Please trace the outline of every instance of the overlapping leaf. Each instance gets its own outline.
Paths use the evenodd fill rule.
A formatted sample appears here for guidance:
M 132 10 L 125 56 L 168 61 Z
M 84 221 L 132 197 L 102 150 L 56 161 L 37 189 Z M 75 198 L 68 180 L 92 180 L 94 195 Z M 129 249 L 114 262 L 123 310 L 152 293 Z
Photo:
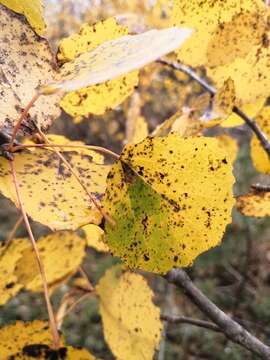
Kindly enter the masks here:
M 186 39 L 190 37 L 192 30 L 188 28 L 181 28 L 174 27 L 161 30 L 151 30 L 138 35 L 128 35 L 114 40 L 108 41 L 95 48 L 93 51 L 87 52 L 80 55 L 72 61 L 64 64 L 61 69 L 59 81 L 51 84 L 43 88 L 43 93 L 50 93 L 55 90 L 72 91 L 88 86 L 98 84 L 138 69 L 173 51 L 184 43 Z
M 107 109 L 116 107 L 128 97 L 132 92 L 134 88 L 138 83 L 138 73 L 134 72 L 127 75 L 124 75 L 119 78 L 95 86 L 84 88 L 76 92 L 71 92 L 65 96 L 61 103 L 64 110 L 73 116 L 93 114 L 103 114 Z M 97 24 L 92 27 L 86 24 L 81 28 L 79 33 L 71 36 L 61 41 L 58 56 L 59 60 L 66 62 L 72 60 L 79 55 L 94 49 L 99 45 L 107 41 L 119 38 L 129 33 L 126 27 L 118 25 L 113 17 Z
M 142 276 L 134 273 L 127 272 L 122 274 L 121 266 L 117 265 L 107 271 L 105 275 L 100 281 L 97 287 L 97 291 L 100 298 L 100 309 L 103 325 L 105 338 L 115 356 L 119 360 L 135 360 L 152 359 L 161 339 L 161 330 L 160 311 L 152 302 L 153 293 Z
M 25 20 L 23 16 L 17 15 L 0 4 L 0 39 L 1 43 L 0 56 L 1 61 L 0 66 L 0 90 L 1 94 L 0 101 L 0 131 L 10 134 L 14 125 L 18 118 L 22 110 L 29 102 L 34 95 L 38 86 L 48 81 L 52 81 L 56 72 L 56 68 L 53 55 L 46 40 L 36 35 L 30 26 Z M 24 123 L 21 129 L 23 133 L 31 133 L 36 128 L 33 122 L 43 130 L 47 129 L 60 112 L 58 104 L 61 95 L 55 94 L 50 97 L 40 97 L 36 104 L 30 111 L 30 115 Z M 24 7 L 26 2 L 16 1 Z
M 178 26 L 189 26 L 196 30 L 191 38 L 183 46 L 178 52 L 179 59 L 192 66 L 207 65 L 209 61 L 217 63 L 230 61 L 232 57 L 241 56 L 259 39 L 259 35 L 255 36 L 256 31 L 252 30 L 251 25 L 258 26 L 256 11 L 263 8 L 263 3 L 258 0 L 230 0 L 220 1 L 204 0 L 199 2 L 196 0 L 175 0 L 173 9 L 172 24 Z M 258 27 L 258 33 L 261 33 L 261 27 Z M 246 18 L 250 21 L 246 25 Z M 215 41 L 214 34 L 219 41 Z M 234 30 L 230 31 L 233 26 Z
M 4 304 L 11 298 L 16 295 L 18 291 L 20 291 L 24 286 L 18 282 L 18 279 L 15 273 L 14 274 L 17 262 L 21 257 L 24 250 L 28 248 L 30 243 L 27 239 L 16 239 L 7 247 L 1 248 L 0 257 L 0 305 Z
M 62 280 L 76 272 L 82 261 L 85 255 L 86 241 L 72 232 L 56 232 L 48 236 L 39 239 L 38 244 L 39 253 L 45 269 L 47 282 L 50 287 L 58 283 Z M 42 286 L 40 274 L 34 252 L 29 241 L 28 240 L 29 246 L 22 251 L 20 259 L 17 260 L 16 267 L 14 274 L 16 276 L 18 283 L 23 285 L 24 288 L 33 291 L 42 291 Z
M 33 0 L 29 1 L 13 0 L 0 0 L 0 4 L 1 3 L 10 9 L 18 13 L 22 14 L 26 17 L 30 24 L 39 35 L 43 35 L 45 28 L 45 24 L 43 16 L 43 0 Z
M 79 227 L 89 223 L 99 223 L 102 216 L 95 206 L 91 201 L 85 191 L 70 171 L 54 152 L 47 150 L 37 149 L 32 152 L 22 152 L 14 156 L 14 166 L 16 170 L 19 185 L 26 211 L 31 218 L 55 230 L 77 229 Z M 109 170 L 109 166 L 94 162 L 91 154 L 79 154 L 75 151 L 61 152 L 80 177 L 82 181 L 92 194 L 98 198 L 102 196 L 105 191 L 106 185 L 106 177 Z M 14 186 L 11 185 L 13 180 L 10 170 L 10 165 L 6 159 L 0 158 L 0 190 L 2 194 L 11 200 L 18 206 L 17 198 Z
M 99 226 L 92 224 L 88 225 L 87 225 L 82 228 L 85 233 L 86 237 L 87 245 L 94 248 L 98 251 L 103 252 L 108 252 L 109 250 L 108 246 L 103 242 L 104 232 Z
M 108 176 L 107 188 L 104 200 L 104 205 L 107 212 L 116 222 L 116 226 L 106 225 L 106 241 L 114 254 L 121 257 L 131 268 L 140 268 L 145 270 L 164 273 L 174 266 L 189 266 L 199 254 L 220 243 L 226 226 L 231 220 L 231 212 L 233 204 L 232 189 L 233 184 L 232 167 L 227 155 L 215 139 L 207 138 L 192 138 L 184 139 L 175 135 L 170 135 L 165 138 L 148 138 L 138 144 L 126 146 L 122 154 L 119 162 L 114 165 Z

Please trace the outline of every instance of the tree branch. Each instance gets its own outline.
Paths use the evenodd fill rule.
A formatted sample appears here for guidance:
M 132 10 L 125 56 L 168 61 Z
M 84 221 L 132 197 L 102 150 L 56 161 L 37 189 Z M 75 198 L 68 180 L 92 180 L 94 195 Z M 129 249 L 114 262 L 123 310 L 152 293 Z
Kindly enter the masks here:
M 266 136 L 254 120 L 249 117 L 241 110 L 235 106 L 233 108 L 233 112 L 241 118 L 254 133 L 260 142 L 263 148 L 267 154 L 270 161 L 270 144 Z M 157 60 L 158 63 L 169 66 L 175 70 L 178 70 L 186 74 L 196 81 L 208 92 L 213 96 L 217 93 L 216 89 L 205 81 L 206 80 L 202 79 L 189 67 L 179 63 L 167 60 Z
M 218 332 L 222 332 L 222 331 L 219 327 L 213 323 L 207 321 L 196 319 L 191 318 L 183 316 L 172 317 L 170 316 L 162 315 L 161 318 L 161 320 L 166 321 L 169 323 L 175 324 L 179 324 L 184 323 L 200 327 L 204 328 Z
M 251 334 L 239 324 L 232 319 L 221 310 L 196 287 L 183 269 L 173 269 L 164 276 L 168 282 L 174 284 L 184 290 L 185 294 L 205 315 L 215 323 L 226 336 L 230 340 L 240 345 L 248 350 L 264 359 L 270 359 L 270 347 L 261 342 L 260 340 Z

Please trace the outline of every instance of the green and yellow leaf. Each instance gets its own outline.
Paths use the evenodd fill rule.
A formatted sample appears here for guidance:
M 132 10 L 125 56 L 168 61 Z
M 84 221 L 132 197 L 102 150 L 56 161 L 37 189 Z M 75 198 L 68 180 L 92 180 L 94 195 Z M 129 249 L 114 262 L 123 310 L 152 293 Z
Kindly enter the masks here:
M 106 235 L 105 240 L 113 254 L 121 257 L 130 268 L 138 268 L 154 272 L 164 273 L 175 266 L 189 266 L 199 254 L 219 244 L 225 231 L 226 225 L 231 222 L 231 211 L 234 203 L 232 189 L 234 181 L 231 163 L 228 156 L 215 139 L 202 137 L 184 139 L 175 135 L 170 135 L 164 138 L 147 138 L 139 144 L 126 146 L 119 161 L 114 165 L 108 177 L 106 194 L 103 203 L 107 212 L 116 222 L 116 226 L 106 225 Z

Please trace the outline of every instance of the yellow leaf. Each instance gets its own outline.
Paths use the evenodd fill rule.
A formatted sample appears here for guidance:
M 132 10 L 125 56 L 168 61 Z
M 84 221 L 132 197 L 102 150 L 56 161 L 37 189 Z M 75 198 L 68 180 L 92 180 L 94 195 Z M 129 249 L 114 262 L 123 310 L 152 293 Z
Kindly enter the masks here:
M 104 231 L 98 226 L 91 224 L 83 227 L 82 230 L 84 230 L 86 237 L 87 245 L 94 248 L 98 251 L 103 252 L 108 252 L 109 250 L 108 246 L 103 242 Z
M 134 72 L 109 81 L 104 84 L 84 88 L 78 91 L 67 94 L 64 98 L 61 103 L 62 108 L 68 113 L 73 116 L 87 115 L 91 113 L 101 115 L 108 109 L 117 107 L 120 104 L 131 94 L 134 88 L 138 83 L 138 73 Z M 114 18 L 110 18 L 105 21 L 98 23 L 93 26 L 87 24 L 83 25 L 78 34 L 75 34 L 61 41 L 59 48 L 58 59 L 64 62 L 71 61 L 79 55 L 90 51 L 94 49 L 99 45 L 109 40 L 112 40 L 128 34 L 128 28 L 118 25 Z
M 262 148 L 261 144 L 255 135 L 252 136 L 251 147 L 251 156 L 253 163 L 253 164 L 258 171 L 265 174 L 270 174 L 270 161 L 267 154 L 263 148 Z M 270 106 L 265 106 L 259 113 L 256 117 L 255 120 L 256 122 L 259 126 L 268 139 L 270 139 Z
M 53 286 L 55 283 L 59 283 L 63 279 L 77 271 L 85 255 L 85 250 L 86 244 L 85 240 L 78 236 L 73 232 L 56 232 L 48 236 L 40 238 L 37 244 L 42 261 L 45 269 L 47 281 L 49 286 Z M 42 284 L 34 252 L 29 241 L 29 246 L 21 252 L 21 256 L 17 261 L 14 273 L 17 278 L 19 283 L 23 285 L 26 289 L 34 291 L 42 291 Z
M 248 116 L 251 118 L 254 118 L 262 108 L 263 107 L 265 102 L 265 98 L 263 98 L 258 100 L 254 103 L 249 104 L 245 104 L 241 106 L 241 110 Z M 244 124 L 244 123 L 243 119 L 234 113 L 232 113 L 229 117 L 220 124 L 220 126 L 225 128 L 230 127 L 240 126 Z
M 33 27 L 37 34 L 42 35 L 43 35 L 46 26 L 44 21 L 43 12 L 43 0 L 32 0 L 28 1 L 16 0 L 0 0 L 0 4 L 1 3 L 10 9 L 25 16 L 32 27 Z
M 244 215 L 254 217 L 261 217 L 270 216 L 270 192 L 258 192 L 254 191 L 244 195 L 243 195 L 237 198 L 237 202 L 236 205 L 238 210 Z
M 227 64 L 234 60 L 237 57 L 244 57 L 251 51 L 253 46 L 260 44 L 263 34 L 265 30 L 265 26 L 262 12 L 258 11 L 254 12 L 246 11 L 242 11 L 242 12 L 235 14 L 230 21 L 226 20 L 218 25 L 217 29 L 212 36 L 207 49 L 207 67 L 214 67 Z
M 36 35 L 24 18 L 10 11 L 2 5 L 0 5 L 0 20 L 1 32 L 0 36 L 2 60 L 0 66 L 0 90 L 1 94 L 0 101 L 0 131 L 10 135 L 17 120 L 22 111 L 32 98 L 36 92 L 36 88 L 41 84 L 53 80 L 56 73 L 56 67 L 53 55 L 46 40 Z M 62 95 L 55 94 L 50 97 L 41 96 L 37 101 L 35 105 L 30 111 L 30 115 L 21 127 L 21 134 L 30 134 L 36 130 L 36 125 L 43 130 L 47 129 L 55 118 L 61 113 L 58 104 Z M 32 1 L 17 1 L 23 4 L 28 3 L 32 3 Z
M 172 20 L 172 24 L 176 26 L 189 26 L 196 30 L 191 38 L 178 51 L 178 59 L 192 66 L 208 65 L 209 57 L 213 52 L 213 56 L 221 54 L 223 59 L 223 53 L 225 53 L 224 60 L 229 61 L 231 56 L 239 53 L 242 54 L 245 50 L 239 49 L 236 44 L 230 42 L 226 43 L 226 36 L 230 35 L 230 38 L 234 38 L 234 30 L 231 34 L 230 30 L 232 25 L 227 24 L 234 20 L 237 24 L 237 30 L 241 29 L 242 19 L 245 13 L 251 13 L 264 8 L 263 2 L 259 0 L 226 0 L 222 1 L 204 0 L 199 2 L 196 0 L 174 0 Z M 247 31 L 239 38 L 246 44 L 244 36 L 247 32 L 253 44 L 257 39 L 251 31 Z M 222 33 L 222 26 L 225 33 L 222 38 L 222 42 L 217 43 L 213 43 L 212 39 L 215 34 L 217 38 L 220 38 Z M 210 60 L 218 62 L 223 60 L 219 58 L 214 60 Z M 252 19 L 251 24 L 255 23 L 252 17 Z M 228 75 L 225 79 L 229 77 Z
M 64 64 L 61 69 L 59 81 L 51 84 L 44 88 L 44 92 L 50 92 L 54 90 L 73 91 L 84 87 L 101 83 L 138 69 L 146 65 L 171 52 L 181 45 L 192 33 L 192 29 L 175 27 L 161 30 L 153 30 L 137 35 L 128 35 L 109 41 L 105 42 L 97 47 L 92 51 L 83 53 L 70 62 Z
M 230 78 L 228 78 L 224 83 L 222 87 L 218 90 L 214 98 L 213 107 L 213 111 L 214 115 L 218 115 L 222 117 L 222 118 L 226 118 L 232 113 L 233 109 L 233 108 L 236 104 L 237 100 L 236 99 L 234 81 Z
M 0 329 L 0 349 L 1 359 L 12 359 L 19 351 L 28 346 L 32 344 L 42 344 L 52 346 L 52 337 L 48 323 L 42 321 L 36 320 L 30 323 L 18 321 L 14 325 L 9 325 Z M 61 341 L 61 345 L 64 343 Z
M 77 349 L 69 346 L 65 347 L 62 337 L 59 350 L 53 350 L 52 337 L 48 322 L 38 321 L 36 320 L 30 323 L 18 321 L 15 324 L 4 327 L 0 329 L 0 353 L 1 359 L 20 359 L 24 360 L 33 358 L 43 360 L 49 359 L 84 360 L 95 360 L 96 358 L 91 355 L 86 349 Z
M 121 257 L 129 267 L 142 269 L 147 271 L 164 273 L 175 266 L 189 266 L 199 254 L 220 243 L 226 227 L 231 221 L 231 211 L 234 203 L 232 191 L 234 180 L 232 173 L 232 167 L 228 156 L 215 139 L 202 137 L 185 139 L 175 135 L 170 135 L 164 138 L 147 138 L 139 144 L 126 146 L 122 154 L 119 162 L 114 165 L 108 176 L 106 192 L 103 203 L 107 213 L 117 222 L 115 228 L 106 223 L 106 242 L 114 255 Z
M 214 82 L 217 87 L 220 87 L 227 78 L 231 77 L 235 85 L 236 97 L 244 104 L 250 104 L 261 98 L 267 98 L 269 93 L 268 91 L 270 84 L 269 59 L 269 38 L 270 34 L 268 22 L 269 14 L 269 9 L 265 9 L 264 13 L 259 12 L 261 19 L 264 23 L 264 32 L 262 37 L 261 35 L 259 44 L 252 46 L 244 57 L 234 57 L 229 63 L 212 68 L 207 65 L 207 74 Z
M 54 230 L 73 230 L 90 222 L 99 224 L 101 220 L 101 215 L 76 179 L 61 161 L 55 153 L 42 149 L 37 149 L 33 152 L 24 152 L 14 155 L 14 167 L 15 167 L 22 197 L 27 212 L 32 219 L 41 223 L 49 227 Z M 101 163 L 94 163 L 91 155 L 80 155 L 75 151 L 70 152 L 62 152 L 62 154 L 69 162 L 73 168 L 78 174 L 81 180 L 94 196 L 102 196 L 105 191 L 106 185 L 106 177 L 110 167 Z M 18 206 L 16 194 L 8 161 L 4 158 L 0 158 L 0 192 L 5 196 L 11 200 Z
M 237 141 L 233 138 L 231 136 L 223 134 L 223 135 L 218 136 L 216 137 L 218 140 L 221 147 L 227 152 L 231 162 L 234 163 L 237 157 L 238 151 L 239 150 L 238 147 Z
M 122 274 L 121 266 L 117 265 L 108 270 L 97 286 L 97 291 L 100 298 L 100 309 L 103 325 L 105 338 L 115 356 L 119 360 L 135 360 L 152 359 L 161 339 L 161 330 L 160 311 L 152 302 L 153 293 L 142 276 L 134 273 L 127 272 Z
M 23 288 L 23 285 L 19 283 L 17 277 L 14 272 L 16 265 L 17 261 L 19 260 L 22 255 L 23 251 L 29 246 L 29 241 L 25 239 L 16 239 L 9 244 L 9 246 L 2 248 L 0 252 L 0 305 L 5 304 L 8 300 L 16 295 L 19 290 Z

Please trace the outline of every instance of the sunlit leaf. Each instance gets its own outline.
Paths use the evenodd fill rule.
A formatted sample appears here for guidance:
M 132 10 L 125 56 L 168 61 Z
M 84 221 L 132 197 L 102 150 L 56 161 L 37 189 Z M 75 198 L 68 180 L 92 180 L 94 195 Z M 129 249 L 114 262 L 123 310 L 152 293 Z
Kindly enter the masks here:
M 99 226 L 92 224 L 88 225 L 87 225 L 82 228 L 84 230 L 86 237 L 87 245 L 94 248 L 98 251 L 103 252 L 108 252 L 109 250 L 108 246 L 103 242 L 104 232 Z
M 164 273 L 174 266 L 189 266 L 199 254 L 220 243 L 227 224 L 231 222 L 231 212 L 233 204 L 232 188 L 234 180 L 232 173 L 232 167 L 228 156 L 215 139 L 209 138 L 192 138 L 184 139 L 175 135 L 170 135 L 165 138 L 148 138 L 138 144 L 126 146 L 122 154 L 119 162 L 114 165 L 108 176 L 106 195 L 103 202 L 106 210 L 115 221 L 117 226 L 106 225 L 106 241 L 110 249 L 116 256 L 120 256 L 131 268 L 140 268 L 145 270 Z
M 48 285 L 51 286 L 77 271 L 85 255 L 85 250 L 86 244 L 85 240 L 78 236 L 73 232 L 56 232 L 48 236 L 42 238 L 38 240 L 38 247 L 41 259 L 44 265 Z M 19 283 L 23 285 L 26 289 L 34 291 L 42 291 L 42 286 L 41 279 L 35 255 L 35 254 L 29 241 L 29 246 L 21 252 L 21 256 L 17 261 L 14 273 L 17 278 Z
M 137 35 L 128 35 L 114 40 L 108 41 L 95 48 L 93 51 L 83 53 L 70 62 L 64 64 L 61 69 L 59 82 L 53 83 L 44 88 L 43 91 L 49 93 L 55 89 L 66 91 L 78 90 L 87 86 L 98 84 L 138 69 L 154 61 L 181 46 L 184 42 L 191 34 L 192 30 L 188 28 L 180 28 L 175 27 L 161 30 L 153 30 Z
M 248 47 L 249 51 L 244 57 L 235 56 L 229 63 L 212 68 L 207 65 L 207 75 L 215 82 L 213 83 L 219 88 L 227 78 L 231 77 L 234 82 L 236 94 L 237 98 L 245 104 L 253 103 L 260 98 L 266 98 L 269 94 L 270 79 L 269 64 L 269 37 L 270 35 L 268 22 L 269 16 L 269 9 L 267 9 L 262 13 L 260 13 L 260 18 L 264 23 L 264 31 L 258 44 Z M 254 31 L 254 39 L 256 36 L 256 28 Z M 250 31 L 253 31 L 252 26 Z
M 32 0 L 28 1 L 16 0 L 0 0 L 0 4 L 1 3 L 6 6 L 10 9 L 18 13 L 22 14 L 26 17 L 30 24 L 39 35 L 43 35 L 45 28 L 45 24 L 43 16 L 43 0 Z
M 34 358 L 41 360 L 53 359 L 70 360 L 96 360 L 96 358 L 90 354 L 87 350 L 79 348 L 74 348 L 70 346 L 62 346 L 59 350 L 55 350 L 47 345 L 41 344 L 32 344 L 27 346 L 20 352 L 16 353 L 14 359 L 23 360 L 30 360 Z
M 222 1 L 204 0 L 199 2 L 196 0 L 174 0 L 172 24 L 176 26 L 188 26 L 196 29 L 192 37 L 178 51 L 178 56 L 180 60 L 192 66 L 205 65 L 212 62 L 219 63 L 223 61 L 229 61 L 234 57 L 244 55 L 257 40 L 259 36 L 254 35 L 261 32 L 261 26 L 256 33 L 257 22 L 256 14 L 254 16 L 250 15 L 258 9 L 263 9 L 263 2 L 259 0 L 226 0 Z M 248 24 L 252 25 L 255 24 L 255 29 L 248 28 Z M 246 25 L 245 20 L 246 16 L 250 22 Z M 233 27 L 235 22 L 235 30 L 229 31 Z M 219 41 L 214 41 L 214 34 Z M 247 45 L 245 44 L 251 39 Z M 224 80 L 229 77 L 228 75 Z
M 134 72 L 127 75 L 124 75 L 119 78 L 108 81 L 106 83 L 81 89 L 81 90 L 67 94 L 62 101 L 61 104 L 64 110 L 73 116 L 93 114 L 102 114 L 108 109 L 117 107 L 121 103 L 131 94 L 134 88 L 138 83 L 138 73 Z M 58 56 L 59 60 L 66 62 L 72 60 L 79 55 L 92 50 L 104 42 L 118 38 L 128 34 L 128 28 L 118 25 L 114 18 L 110 18 L 93 26 L 86 24 L 81 28 L 79 33 L 71 36 L 61 41 Z
M 97 286 L 97 291 L 100 298 L 100 309 L 103 325 L 105 338 L 116 358 L 120 360 L 140 360 L 153 358 L 155 349 L 157 349 L 161 338 L 161 330 L 160 311 L 152 302 L 153 293 L 142 276 L 134 273 L 127 272 L 122 274 L 121 266 L 117 265 L 108 270 Z
M 270 174 L 270 161 L 268 156 L 264 149 L 262 147 L 260 142 L 257 138 L 256 135 L 253 135 L 251 143 L 251 155 L 253 163 L 255 167 L 258 171 L 266 174 Z M 268 139 L 270 138 L 270 106 L 265 106 L 259 113 L 256 117 L 255 120 L 256 122 L 259 126 Z
M 79 227 L 92 222 L 98 224 L 101 220 L 101 215 L 89 198 L 82 187 L 63 162 L 59 159 L 57 155 L 51 151 L 40 149 L 36 149 L 33 153 L 23 152 L 15 155 L 14 160 L 14 166 L 16 170 L 19 185 L 25 207 L 28 214 L 32 219 L 50 227 L 52 230 L 64 230 L 69 229 L 73 230 Z M 84 154 L 82 156 L 75 151 L 61 153 L 68 160 L 83 182 L 92 194 L 98 198 L 102 196 L 105 191 L 106 185 L 106 177 L 110 167 L 101 163 L 95 163 L 92 156 Z M 13 180 L 10 170 L 10 165 L 6 159 L 0 158 L 0 190 L 2 194 L 11 200 L 18 206 L 17 199 L 14 186 L 11 185 Z
M 237 198 L 237 201 L 236 205 L 238 210 L 244 215 L 254 217 L 261 217 L 270 216 L 270 192 L 258 192 L 254 191 L 247 194 L 241 196 Z
M 10 134 L 21 112 L 30 101 L 36 92 L 36 88 L 43 83 L 48 81 L 52 81 L 56 73 L 55 69 L 56 67 L 53 55 L 46 40 L 36 35 L 30 26 L 23 17 L 12 12 L 0 4 L 0 39 L 1 43 L 0 86 L 1 97 L 0 98 L 0 131 Z M 28 134 L 36 130 L 35 124 L 45 131 L 60 113 L 58 104 L 60 100 L 60 95 L 55 94 L 50 97 L 41 96 L 30 111 L 30 115 L 21 127 L 21 133 Z M 15 1 L 19 4 L 32 3 L 32 1 Z

